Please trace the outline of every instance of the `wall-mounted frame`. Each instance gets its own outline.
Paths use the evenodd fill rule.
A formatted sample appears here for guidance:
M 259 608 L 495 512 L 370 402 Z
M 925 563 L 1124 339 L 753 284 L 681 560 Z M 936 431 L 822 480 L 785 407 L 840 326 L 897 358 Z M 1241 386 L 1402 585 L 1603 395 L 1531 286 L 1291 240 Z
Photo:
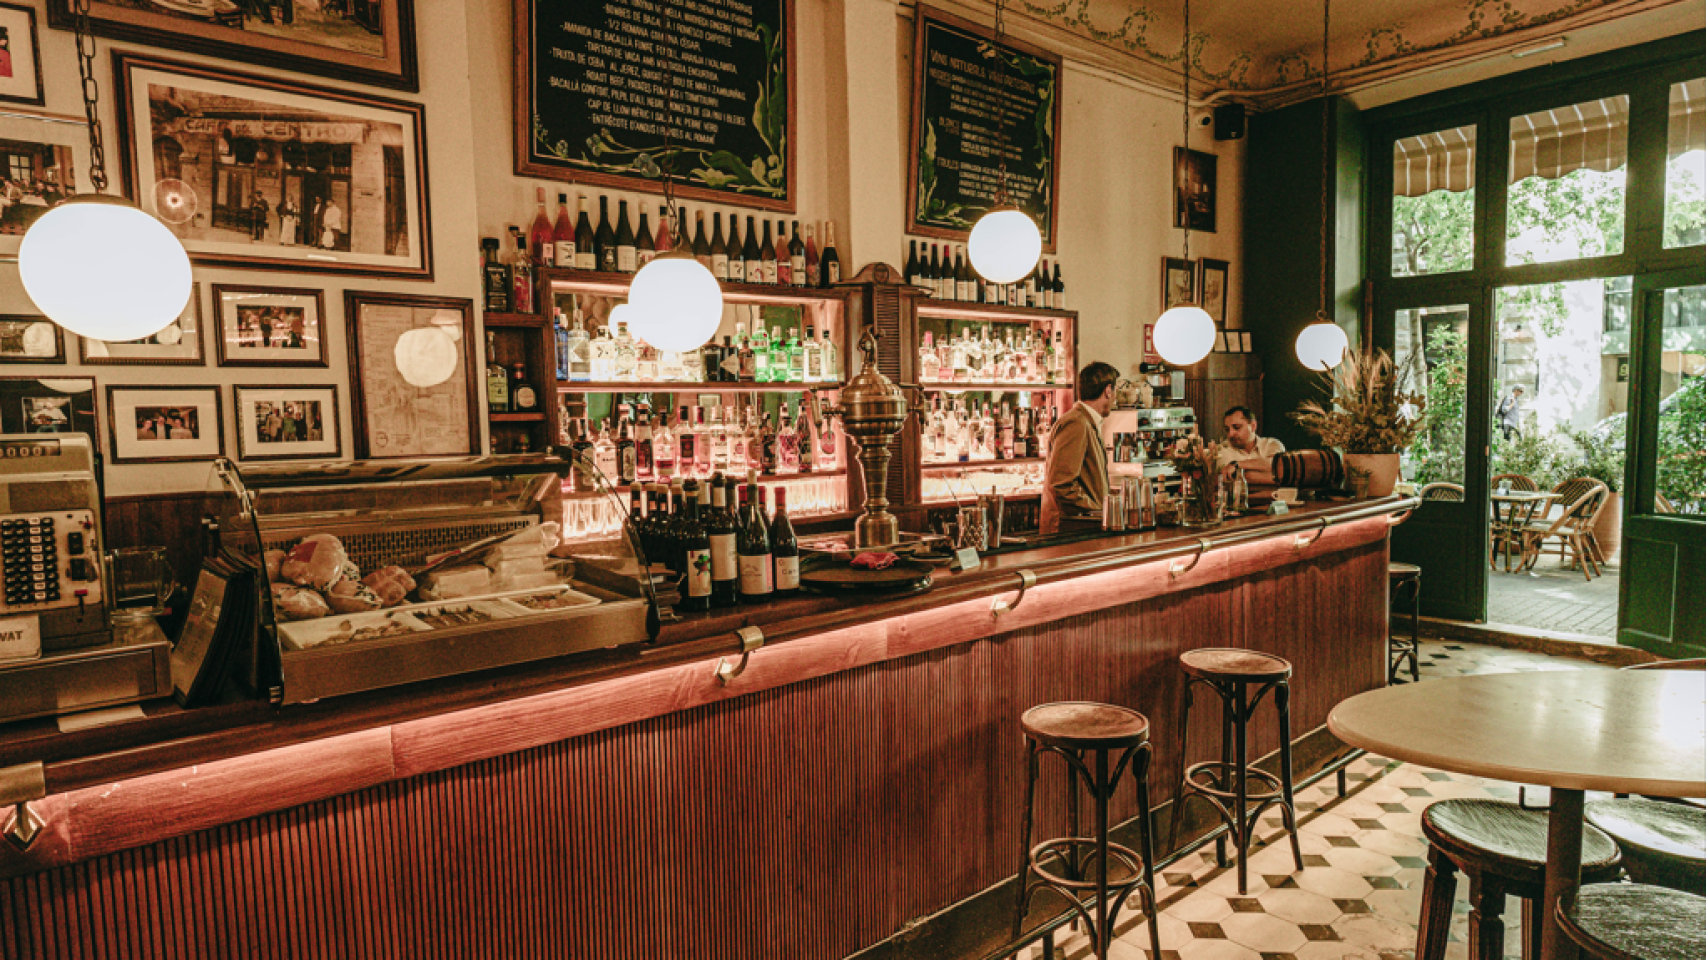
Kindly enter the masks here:
M 479 398 L 476 390 L 473 305 L 471 300 L 346 290 L 344 314 L 348 344 L 354 450 L 356 459 L 364 459 L 479 454 Z
M 196 262 L 236 267 L 430 279 L 432 274 L 423 106 L 416 104 L 120 52 L 113 55 L 121 151 L 128 195 L 172 229 Z
M 62 328 L 45 317 L 37 315 L 0 315 L 0 363 L 9 364 L 35 363 L 46 364 L 63 364 L 66 360 L 65 348 Z
M 220 388 L 215 386 L 162 388 L 142 386 L 109 386 L 106 392 L 109 429 L 112 442 L 112 462 L 116 464 L 156 463 L 213 460 L 224 453 Z
M 218 364 L 223 367 L 250 366 L 289 367 L 329 367 L 323 294 L 322 290 L 215 284 L 213 288 L 213 300 L 216 319 Z
M 323 458 L 337 458 L 341 453 L 336 385 L 287 385 L 237 385 L 233 388 L 239 461 L 248 461 Z
M 1195 299 L 1196 286 L 1195 281 L 1195 266 L 1193 261 L 1181 258 L 1163 257 L 1161 280 L 1162 301 L 1161 306 L 1163 311 L 1181 303 L 1190 302 Z
M 0 117 L 0 153 L 8 158 L 7 183 L 0 183 L 0 255 L 15 255 L 29 226 L 59 200 L 76 192 L 88 169 L 88 131 L 84 122 L 13 114 Z M 10 169 L 24 164 L 30 168 L 30 183 L 10 175 Z
M 9 3 L 0 3 L 0 102 L 43 106 L 45 102 L 35 12 L 33 8 Z
M 0 377 L 0 433 L 13 434 L 33 433 L 52 434 L 82 433 L 87 435 L 96 450 L 100 450 L 94 379 L 85 377 L 55 378 Z
M 1193 231 L 1216 233 L 1217 177 L 1217 158 L 1214 154 L 1174 147 L 1173 184 L 1175 196 L 1174 227 L 1181 228 L 1188 226 Z
M 657 16 L 661 8 L 638 9 L 621 0 L 598 4 L 579 0 L 514 0 L 514 155 L 516 175 L 662 194 L 665 169 L 673 173 L 676 196 L 785 212 L 795 212 L 795 0 L 747 0 L 740 4 L 700 4 L 701 17 L 724 17 L 728 29 L 715 31 L 719 44 L 702 47 L 703 27 Z M 656 89 L 656 74 L 675 79 L 674 120 L 670 122 L 669 97 Z M 664 68 L 691 56 L 692 75 Z M 644 32 L 637 35 L 630 28 L 644 21 Z M 671 127 L 667 151 L 662 127 Z M 612 49 L 623 61 L 613 64 Z
M 1200 304 L 1221 329 L 1225 329 L 1228 320 L 1229 262 L 1201 257 L 1198 261 L 1198 281 L 1196 289 L 1200 292 Z
M 97 36 L 190 52 L 240 63 L 264 65 L 306 74 L 413 92 L 419 91 L 414 20 L 414 0 L 363 0 L 352 3 L 298 4 L 290 2 L 240 3 L 235 0 L 154 0 L 150 2 L 90 0 L 90 27 Z M 75 29 L 74 0 L 47 0 L 49 23 L 60 30 Z
M 202 366 L 206 365 L 200 297 L 201 283 L 193 283 L 191 296 L 180 318 L 149 338 L 126 342 L 109 342 L 78 337 L 81 362 L 87 365 L 189 365 Z

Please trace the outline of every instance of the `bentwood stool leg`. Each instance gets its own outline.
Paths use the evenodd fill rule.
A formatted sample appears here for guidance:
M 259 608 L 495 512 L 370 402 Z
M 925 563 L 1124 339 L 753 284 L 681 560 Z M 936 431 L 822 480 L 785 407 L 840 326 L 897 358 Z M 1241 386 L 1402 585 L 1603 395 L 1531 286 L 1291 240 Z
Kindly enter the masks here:
M 1211 684 L 1220 698 L 1222 710 L 1221 766 L 1215 775 L 1216 786 L 1225 792 L 1229 787 L 1242 792 L 1242 782 L 1232 770 L 1234 744 L 1235 710 L 1229 698 L 1229 692 L 1219 684 Z M 1216 859 L 1218 867 L 1224 868 L 1230 865 L 1226 847 L 1227 835 L 1223 834 L 1216 839 Z M 1234 844 L 1238 843 L 1239 830 L 1234 824 L 1230 832 Z
M 1177 851 L 1177 839 L 1185 802 L 1191 794 L 1185 787 L 1185 777 L 1189 767 L 1188 748 L 1189 718 L 1193 699 L 1192 691 L 1195 681 L 1188 678 L 1183 690 L 1179 732 L 1179 758 L 1177 766 L 1180 774 L 1173 781 L 1180 785 L 1170 809 L 1168 841 L 1166 847 L 1170 852 Z
M 1418 939 L 1414 960 L 1443 960 L 1451 924 L 1456 885 L 1456 867 L 1452 860 L 1436 847 L 1430 847 L 1422 894 L 1421 911 L 1417 926 Z
M 1021 867 L 1018 880 L 1012 933 L 1015 940 L 1020 936 L 1028 907 L 1029 869 L 1033 807 L 1038 769 L 1038 743 L 1025 736 L 1026 762 L 1026 783 L 1024 809 L 1021 827 Z
M 1236 716 L 1234 727 L 1235 744 L 1235 792 L 1234 820 L 1237 825 L 1234 838 L 1237 846 L 1237 876 L 1239 894 L 1244 895 L 1247 891 L 1247 860 L 1252 825 L 1255 819 L 1248 811 L 1247 716 L 1246 686 L 1237 684 L 1231 700 Z
M 1161 953 L 1157 918 L 1159 907 L 1154 876 L 1155 852 L 1153 842 L 1153 822 L 1150 815 L 1151 808 L 1147 774 L 1152 754 L 1144 750 L 1134 761 L 1132 767 L 1137 786 L 1137 791 L 1144 887 L 1143 894 L 1145 899 L 1144 908 L 1148 923 L 1151 942 L 1150 960 L 1159 960 Z
M 1283 801 L 1281 805 L 1283 821 L 1288 832 L 1296 868 L 1301 872 L 1303 864 L 1298 835 L 1294 796 L 1292 761 L 1290 747 L 1291 737 L 1289 717 L 1289 684 L 1282 680 L 1277 683 L 1274 693 L 1278 717 L 1280 737 L 1281 789 Z

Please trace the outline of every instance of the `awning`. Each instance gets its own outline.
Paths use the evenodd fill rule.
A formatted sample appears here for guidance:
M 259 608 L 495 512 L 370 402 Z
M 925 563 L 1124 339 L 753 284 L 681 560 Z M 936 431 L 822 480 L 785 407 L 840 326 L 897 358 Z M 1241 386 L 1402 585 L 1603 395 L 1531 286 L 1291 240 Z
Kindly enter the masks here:
M 1622 168 L 1627 162 L 1628 96 L 1620 95 L 1515 117 L 1510 122 L 1510 167 L 1509 182 L 1514 183 L 1535 176 L 1558 178 L 1584 168 L 1607 172 Z
M 1693 150 L 1706 150 L 1706 77 L 1672 85 L 1670 96 L 1669 125 L 1667 159 L 1673 159 Z
M 1461 192 L 1473 188 L 1476 130 L 1474 124 L 1461 127 L 1402 139 L 1394 143 L 1394 193 L 1399 196 L 1417 197 L 1439 190 Z

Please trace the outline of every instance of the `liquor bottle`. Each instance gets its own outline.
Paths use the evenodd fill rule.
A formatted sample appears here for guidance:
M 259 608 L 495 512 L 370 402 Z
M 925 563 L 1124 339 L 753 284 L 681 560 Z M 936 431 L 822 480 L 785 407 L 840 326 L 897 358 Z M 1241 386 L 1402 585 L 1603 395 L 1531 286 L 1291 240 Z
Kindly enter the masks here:
M 531 226 L 529 237 L 530 251 L 534 266 L 554 266 L 556 262 L 554 233 L 551 221 L 546 212 L 546 194 L 543 186 L 536 186 L 536 215 Z
M 821 267 L 819 253 L 814 234 L 812 225 L 808 224 L 805 229 L 806 286 L 815 288 L 820 286 Z
M 710 514 L 704 518 L 711 560 L 711 604 L 717 607 L 728 607 L 737 604 L 739 577 L 737 535 L 738 526 L 727 501 L 734 482 L 718 474 L 708 482 L 711 498 Z
M 820 272 L 822 286 L 826 287 L 841 282 L 841 263 L 835 243 L 834 221 L 830 220 L 825 222 L 825 241 L 821 257 Z
M 714 263 L 710 244 L 707 240 L 704 228 L 704 219 L 702 210 L 695 213 L 695 227 L 692 248 L 695 259 L 708 270 L 713 269 Z
M 937 381 L 939 374 L 940 363 L 931 332 L 927 331 L 923 333 L 923 343 L 920 349 L 919 366 L 919 381 L 928 383 Z
M 805 382 L 821 382 L 825 380 L 822 345 L 817 338 L 815 327 L 808 325 L 805 329 L 805 336 L 803 346 L 803 377 Z
M 955 280 L 956 288 L 955 299 L 964 302 L 971 302 L 975 300 L 975 285 L 973 279 L 972 272 L 966 259 L 964 245 L 957 245 L 955 252 Z
M 677 433 L 669 426 L 667 409 L 657 417 L 657 424 L 653 434 L 654 462 L 657 474 L 661 477 L 676 477 L 684 475 L 679 466 Z
M 777 473 L 778 463 L 778 439 L 768 413 L 764 413 L 759 430 L 759 447 L 760 453 L 759 466 L 765 476 L 773 476 Z
M 760 274 L 757 282 L 768 284 L 776 284 L 778 280 L 778 263 L 776 250 L 772 242 L 771 227 L 770 223 L 766 218 L 763 222 L 763 241 L 759 249 Z
M 484 309 L 488 312 L 509 312 L 511 288 L 508 265 L 504 263 L 500 250 L 500 244 L 498 238 L 483 238 L 481 242 L 483 267 Z
M 758 378 L 758 354 L 749 338 L 745 335 L 743 326 L 737 324 L 738 347 L 736 356 L 737 366 L 736 379 L 740 382 L 755 382 Z
M 595 232 L 590 222 L 587 209 L 587 201 L 585 195 L 577 195 L 578 212 L 575 230 L 573 267 L 582 270 L 597 270 L 599 266 L 598 248 Z
M 653 260 L 657 253 L 654 239 L 649 224 L 647 212 L 642 208 L 639 213 L 639 220 L 635 240 L 636 262 L 636 270 Z
M 628 330 L 626 321 L 618 321 L 616 330 L 614 348 L 614 367 L 611 379 L 619 381 L 633 381 L 637 375 L 638 349 Z
M 768 526 L 764 513 L 761 489 L 756 482 L 749 482 L 746 488 L 748 502 L 743 514 L 743 521 L 737 539 L 740 600 L 747 603 L 767 603 L 774 591 L 773 559 Z
M 721 408 L 712 408 L 712 419 L 708 425 L 710 457 L 710 466 L 713 471 L 719 472 L 728 470 L 731 464 L 730 437 L 725 419 L 726 411 Z
M 1026 409 L 1024 420 L 1024 448 L 1023 457 L 1034 460 L 1040 456 L 1040 440 L 1038 426 L 1038 411 L 1034 409 Z
M 817 427 L 806 399 L 802 397 L 799 406 L 799 414 L 795 422 L 798 445 L 798 469 L 801 474 L 810 474 L 815 471 L 817 458 L 816 445 Z
M 533 298 L 533 269 L 532 258 L 528 251 L 527 240 L 518 227 L 511 226 L 510 230 L 515 242 L 515 249 L 511 263 L 512 295 L 512 309 L 518 313 L 532 313 L 535 308 Z
M 764 428 L 767 424 L 767 420 L 756 408 L 749 411 L 744 432 L 745 464 L 749 473 L 755 475 L 763 467 L 764 435 Z
M 529 381 L 525 363 L 518 361 L 513 364 L 511 373 L 510 394 L 513 412 L 528 413 L 537 412 L 539 408 L 537 392 Z
M 1052 382 L 1063 383 L 1069 383 L 1072 379 L 1072 371 L 1069 366 L 1069 361 L 1064 346 L 1062 331 L 1056 330 L 1054 336 L 1054 378 Z
M 1236 465 L 1234 478 L 1231 487 L 1229 509 L 1241 513 L 1249 511 L 1249 485 L 1242 465 Z
M 785 220 L 777 220 L 776 248 L 777 260 L 777 273 L 776 284 L 786 286 L 792 286 L 796 284 L 793 262 L 787 235 Z
M 568 380 L 569 340 L 567 319 L 558 307 L 552 322 L 555 366 L 554 374 L 556 380 L 563 381 Z
M 806 378 L 804 348 L 798 337 L 798 328 L 790 332 L 787 347 L 787 381 L 796 383 L 805 382 Z
M 619 200 L 619 210 L 615 230 L 616 260 L 616 270 L 625 273 L 634 273 L 637 269 L 637 249 L 635 235 L 629 223 L 626 200 Z
M 909 240 L 909 254 L 904 267 L 906 282 L 912 285 L 922 285 L 922 277 L 920 265 L 917 253 L 917 239 Z
M 571 441 L 569 445 L 571 453 L 571 461 L 574 465 L 575 488 L 577 492 L 595 492 L 598 488 L 597 478 L 592 475 L 597 469 L 596 445 L 589 435 L 589 426 L 586 418 L 578 418 L 572 422 Z
M 762 254 L 762 249 L 758 242 L 754 216 L 747 216 L 744 239 L 740 248 L 740 253 L 743 264 L 745 283 L 767 283 Z
M 510 377 L 505 367 L 497 360 L 495 331 L 486 330 L 486 365 L 488 412 L 493 414 L 510 412 Z
M 1014 417 L 1008 403 L 1003 400 L 998 423 L 998 447 L 1000 459 L 1013 460 L 1016 456 L 1016 425 Z
M 664 382 L 681 382 L 687 380 L 686 369 L 686 364 L 682 355 L 673 351 L 658 351 L 657 377 Z M 693 351 L 694 356 L 698 357 L 698 351 Z
M 839 465 L 840 444 L 836 430 L 837 418 L 814 417 L 814 421 L 820 426 L 817 432 L 817 453 L 815 459 L 819 468 L 824 471 L 834 471 Z M 813 399 L 814 411 L 815 409 L 815 395 Z
M 924 267 L 925 284 L 931 292 L 931 296 L 937 299 L 943 299 L 943 293 L 941 285 L 942 269 L 939 245 L 931 243 L 928 263 Z
M 800 580 L 800 560 L 798 543 L 786 509 L 786 489 L 778 485 L 774 491 L 776 505 L 771 527 L 771 541 L 775 578 L 774 590 L 778 596 L 787 596 L 798 593 Z
M 608 207 L 608 197 L 600 195 L 599 199 L 600 207 L 600 218 L 594 238 L 594 242 L 597 252 L 597 269 L 607 272 L 616 272 L 618 268 L 618 258 L 616 234 L 610 221 Z
M 676 473 L 690 478 L 698 473 L 697 464 L 698 442 L 697 426 L 690 414 L 690 406 L 682 405 L 679 409 L 674 438 L 676 450 Z M 693 407 L 694 412 L 699 408 Z
M 566 194 L 559 192 L 557 214 L 552 234 L 554 253 L 554 265 L 563 268 L 573 268 L 576 264 L 575 226 L 568 209 Z
M 711 271 L 717 280 L 724 281 L 730 280 L 730 260 L 723 235 L 720 212 L 713 212 L 714 231 L 710 243 Z
M 768 333 L 762 322 L 757 321 L 752 331 L 750 340 L 753 354 L 754 382 L 766 382 L 773 379 L 770 368 L 770 346 Z
M 788 244 L 788 256 L 790 268 L 790 283 L 795 286 L 804 286 L 806 282 L 806 265 L 805 246 L 801 239 L 798 220 L 793 220 L 791 233 Z
M 659 219 L 655 235 L 653 239 L 653 249 L 655 254 L 659 255 L 669 252 L 674 246 L 674 231 L 675 227 L 670 218 L 667 205 L 660 204 L 658 209 Z
M 694 450 L 695 456 L 695 472 L 701 476 L 710 476 L 711 454 L 704 408 L 695 406 L 693 410 L 694 414 L 693 427 L 695 438 Z
M 619 459 L 616 448 L 616 444 L 610 432 L 608 418 L 602 420 L 600 430 L 592 442 L 594 466 L 609 482 L 615 482 L 619 472 Z
M 702 487 L 696 480 L 688 480 L 684 487 L 686 507 L 680 527 L 679 540 L 682 551 L 682 565 L 684 577 L 679 608 L 691 611 L 705 611 L 711 609 L 713 588 L 712 549 L 704 516 L 710 509 L 711 502 L 709 486 Z
M 784 403 L 781 412 L 781 422 L 776 435 L 776 471 L 780 474 L 797 474 L 799 470 L 799 438 L 792 421 L 790 408 Z
M 1058 260 L 1054 266 L 1054 270 L 1052 283 L 1054 298 L 1053 308 L 1064 311 L 1068 309 L 1065 289 L 1061 275 L 1061 268 Z
M 660 381 L 659 356 L 657 349 L 651 344 L 642 340 L 636 341 L 636 361 L 634 379 L 648 383 Z
M 725 410 L 724 432 L 727 438 L 728 454 L 728 469 L 738 471 L 746 470 L 749 465 L 747 450 L 747 424 L 743 422 L 742 416 L 736 408 Z
M 642 505 L 649 493 L 637 487 L 630 489 L 630 507 L 628 519 L 629 525 L 640 538 L 643 551 L 650 553 L 650 541 L 649 528 L 647 524 L 647 512 Z
M 636 476 L 641 481 L 651 480 L 657 476 L 655 466 L 655 451 L 653 429 L 648 407 L 641 404 L 635 418 L 636 423 L 634 436 Z
M 633 485 L 637 479 L 637 453 L 632 421 L 626 417 L 619 417 L 619 432 L 615 441 L 616 469 L 617 482 L 622 485 Z
M 838 351 L 830 335 L 830 328 L 826 325 L 824 329 L 820 331 L 820 340 L 823 358 L 824 381 L 838 383 L 842 378 L 842 371 Z

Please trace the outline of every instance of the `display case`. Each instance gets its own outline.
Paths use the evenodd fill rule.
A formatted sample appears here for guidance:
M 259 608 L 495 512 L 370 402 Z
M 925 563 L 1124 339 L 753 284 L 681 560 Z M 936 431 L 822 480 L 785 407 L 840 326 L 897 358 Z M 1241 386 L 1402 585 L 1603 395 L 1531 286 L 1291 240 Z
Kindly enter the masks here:
M 220 459 L 215 466 L 217 544 L 226 559 L 255 571 L 257 643 L 250 662 L 237 671 L 272 699 L 289 704 L 655 639 L 659 623 L 656 599 L 631 531 L 620 522 L 592 530 L 579 507 L 568 511 L 561 491 L 572 464 L 551 454 L 448 459 L 367 461 L 251 467 Z M 564 543 L 565 528 L 579 535 Z

